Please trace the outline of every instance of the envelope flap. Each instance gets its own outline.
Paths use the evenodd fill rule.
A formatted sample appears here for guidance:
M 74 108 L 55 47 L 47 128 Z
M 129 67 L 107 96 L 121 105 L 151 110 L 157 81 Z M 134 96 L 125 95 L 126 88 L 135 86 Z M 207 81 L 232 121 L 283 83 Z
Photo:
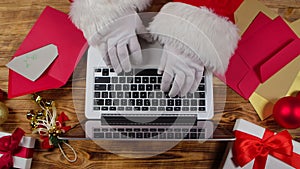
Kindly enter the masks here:
M 289 43 L 293 40 L 298 38 L 295 34 L 284 21 L 281 17 L 278 17 L 268 24 L 262 29 L 261 29 L 255 33 L 255 35 L 250 38 L 249 38 L 241 43 L 239 47 L 239 52 L 241 53 L 242 57 L 249 66 L 257 69 L 262 64 L 268 60 L 274 55 L 282 49 Z
M 295 39 L 297 40 L 294 40 L 277 53 L 271 58 L 264 63 L 259 67 L 259 74 L 260 80 L 262 83 L 269 79 L 272 76 L 286 65 L 296 58 L 296 57 L 300 55 L 300 39 Z
M 87 42 L 84 37 L 82 32 L 72 23 L 67 14 L 50 7 L 46 7 L 40 16 L 15 54 L 14 57 L 21 55 L 50 44 L 54 44 L 58 49 L 58 55 L 56 59 L 50 66 L 41 76 L 40 78 L 33 82 L 29 80 L 22 76 L 20 76 L 13 71 L 9 71 L 9 82 L 8 97 L 10 98 L 32 93 L 44 90 L 61 87 L 66 83 L 74 70 L 75 66 L 83 55 L 88 46 Z
M 236 52 L 232 57 L 230 60 L 228 68 L 226 72 L 225 77 L 220 77 L 223 81 L 235 91 L 245 98 L 248 96 L 244 94 L 246 92 L 242 90 L 241 90 L 239 86 L 239 83 L 245 78 L 248 73 L 250 68 L 248 66 L 240 56 L 238 52 Z M 246 93 L 248 93 L 247 91 Z

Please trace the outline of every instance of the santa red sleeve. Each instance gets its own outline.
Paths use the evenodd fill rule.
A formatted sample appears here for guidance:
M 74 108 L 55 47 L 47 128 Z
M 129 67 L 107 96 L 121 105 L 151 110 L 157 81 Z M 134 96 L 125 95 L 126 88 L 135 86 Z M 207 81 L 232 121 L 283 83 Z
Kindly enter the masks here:
M 181 50 L 185 54 L 199 58 L 201 60 L 205 67 L 218 74 L 224 74 L 228 68 L 229 61 L 235 50 L 240 37 L 239 35 L 238 28 L 226 17 L 216 14 L 213 10 L 208 8 L 205 6 L 198 6 L 195 0 L 181 0 L 186 3 L 178 2 L 171 2 L 165 5 L 155 17 L 149 28 L 155 39 L 160 41 L 161 43 Z
M 127 14 L 131 14 L 133 10 L 134 11 L 141 11 L 145 9 L 150 5 L 152 0 L 73 0 L 70 9 L 70 17 L 72 21 L 77 27 L 83 31 L 85 38 L 89 41 L 96 33 L 100 34 L 109 28 L 109 24 L 113 22 L 116 19 Z

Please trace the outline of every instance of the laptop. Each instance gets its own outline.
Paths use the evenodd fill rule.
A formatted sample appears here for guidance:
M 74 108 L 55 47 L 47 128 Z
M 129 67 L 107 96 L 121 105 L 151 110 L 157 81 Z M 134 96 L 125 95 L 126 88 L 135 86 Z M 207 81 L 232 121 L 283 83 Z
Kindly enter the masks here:
M 86 119 L 83 123 L 86 138 L 96 140 L 132 140 L 137 141 L 141 140 L 160 141 L 201 140 L 226 141 L 234 139 L 233 135 L 229 132 L 217 127 L 212 119 L 214 115 L 213 84 L 213 74 L 206 70 L 196 93 L 190 93 L 184 97 L 180 97 L 170 98 L 167 93 L 161 91 L 160 86 L 162 76 L 157 74 L 157 71 L 162 53 L 162 47 L 158 42 L 154 43 L 149 43 L 140 39 L 142 49 L 143 63 L 139 65 L 132 65 L 133 68 L 131 72 L 116 74 L 113 69 L 108 68 L 102 58 L 100 53 L 97 48 L 90 47 L 87 52 L 85 107 L 85 115 Z

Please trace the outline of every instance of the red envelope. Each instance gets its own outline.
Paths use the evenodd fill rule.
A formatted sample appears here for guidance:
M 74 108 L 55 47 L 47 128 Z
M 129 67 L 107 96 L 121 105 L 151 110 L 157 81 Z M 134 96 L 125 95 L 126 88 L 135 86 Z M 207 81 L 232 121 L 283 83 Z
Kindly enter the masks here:
M 272 20 L 262 13 L 260 13 L 251 24 L 243 35 L 235 54 L 230 61 L 225 77 L 221 77 L 227 84 L 229 86 L 243 97 L 247 100 L 260 84 L 264 82 L 294 59 L 300 54 L 300 41 L 297 36 L 284 21 L 280 16 Z
M 49 44 L 53 44 L 57 46 L 59 55 L 49 68 L 44 73 L 40 78 L 35 81 L 31 81 L 19 74 L 11 70 L 10 69 L 9 74 L 8 97 L 11 98 L 19 96 L 49 89 L 58 88 L 62 86 L 67 82 L 81 58 L 85 52 L 88 46 L 87 42 L 84 37 L 82 32 L 78 29 L 75 26 L 70 20 L 67 14 L 64 13 L 50 7 L 46 7 L 33 27 L 13 57 L 19 56 L 47 45 Z

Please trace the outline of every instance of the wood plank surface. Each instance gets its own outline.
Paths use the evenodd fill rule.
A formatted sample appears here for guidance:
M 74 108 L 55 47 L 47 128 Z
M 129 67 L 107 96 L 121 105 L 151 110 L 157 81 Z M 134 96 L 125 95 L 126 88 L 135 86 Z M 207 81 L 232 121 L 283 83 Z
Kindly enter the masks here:
M 135 158 L 143 151 L 143 147 L 135 154 L 130 154 L 130 152 L 124 152 L 123 156 L 114 154 L 100 147 L 96 142 L 86 140 L 82 141 L 69 141 L 69 144 L 78 152 L 78 160 L 74 163 L 70 163 L 66 160 L 58 149 L 47 151 L 36 148 L 33 159 L 32 168 L 136 168 L 194 168 L 213 169 L 218 168 L 223 158 L 227 142 L 181 142 L 167 151 L 151 157 Z M 8 87 L 8 70 L 5 66 L 9 61 L 24 39 L 46 5 L 51 6 L 68 14 L 70 4 L 68 0 L 0 0 L 0 89 L 7 91 Z M 47 90 L 39 94 L 45 98 L 55 100 L 57 104 L 57 108 L 59 112 L 65 112 L 71 120 L 68 124 L 75 126 L 79 123 L 77 118 L 83 118 L 84 106 L 84 94 L 85 90 L 84 73 L 77 71 L 74 75 L 64 87 L 57 89 Z M 230 88 L 225 87 L 225 91 L 223 96 L 219 93 L 221 97 L 225 97 L 226 102 L 222 105 L 221 98 L 219 103 L 220 109 L 216 108 L 216 114 L 214 119 L 220 120 L 220 124 L 231 130 L 237 118 L 242 118 L 276 131 L 283 130 L 274 121 L 272 117 L 262 122 L 248 101 L 243 99 Z M 31 133 L 29 122 L 26 118 L 26 113 L 32 109 L 36 110 L 39 108 L 31 99 L 31 95 L 26 95 L 4 101 L 10 110 L 9 117 L 6 123 L 0 125 L 0 131 L 11 132 L 17 127 L 23 128 L 28 136 L 38 137 Z M 289 21 L 294 21 L 300 18 L 300 0 L 259 0 Z M 171 0 L 154 0 L 154 3 L 148 11 L 158 11 L 166 3 Z M 216 89 L 224 88 L 224 84 L 217 79 L 214 79 Z M 299 135 L 300 130 L 289 130 L 294 136 Z M 121 146 L 116 143 L 104 143 L 113 146 Z M 66 149 L 67 154 L 71 154 L 70 150 Z M 156 145 L 154 149 L 163 145 Z M 84 65 L 84 60 L 79 64 Z M 226 106 L 224 112 L 222 106 Z M 129 155 L 134 156 L 129 159 Z

